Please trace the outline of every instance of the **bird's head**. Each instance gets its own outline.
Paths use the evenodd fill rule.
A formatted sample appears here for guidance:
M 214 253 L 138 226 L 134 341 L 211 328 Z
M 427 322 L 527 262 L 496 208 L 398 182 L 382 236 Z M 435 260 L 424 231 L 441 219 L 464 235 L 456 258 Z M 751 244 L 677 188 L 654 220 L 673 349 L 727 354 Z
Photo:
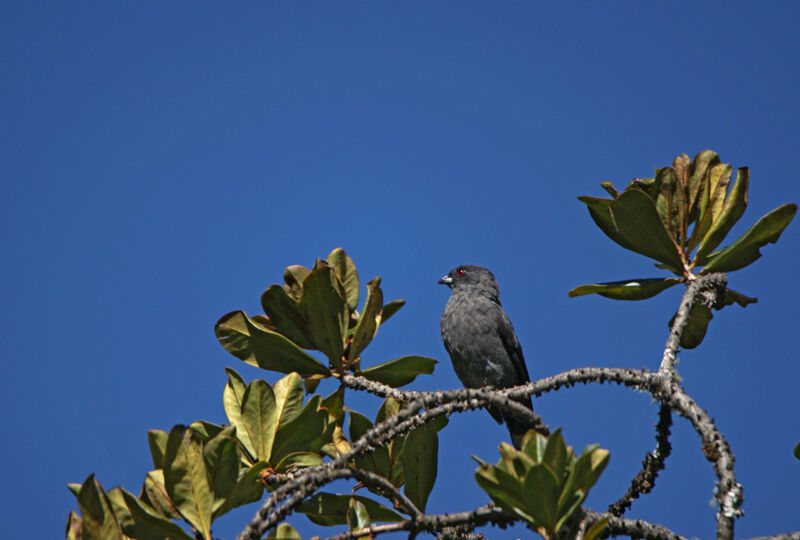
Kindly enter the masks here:
M 446 285 L 455 293 L 460 291 L 471 292 L 478 294 L 483 293 L 495 297 L 499 296 L 499 289 L 493 275 L 488 269 L 475 265 L 462 265 L 453 269 L 446 275 L 437 282 Z

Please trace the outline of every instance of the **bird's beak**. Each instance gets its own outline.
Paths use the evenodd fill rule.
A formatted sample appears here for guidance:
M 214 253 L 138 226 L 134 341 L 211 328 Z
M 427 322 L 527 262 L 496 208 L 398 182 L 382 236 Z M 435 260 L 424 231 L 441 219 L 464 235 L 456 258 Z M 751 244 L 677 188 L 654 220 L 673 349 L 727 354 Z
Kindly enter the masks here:
M 445 276 L 441 278 L 438 282 L 439 284 L 443 284 L 449 286 L 452 284 L 453 280 L 449 275 L 445 275 Z

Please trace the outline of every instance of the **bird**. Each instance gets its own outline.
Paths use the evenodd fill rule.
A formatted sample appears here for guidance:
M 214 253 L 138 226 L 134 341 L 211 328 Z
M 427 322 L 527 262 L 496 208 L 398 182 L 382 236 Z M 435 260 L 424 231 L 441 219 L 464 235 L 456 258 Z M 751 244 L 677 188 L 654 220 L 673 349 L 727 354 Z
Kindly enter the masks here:
M 506 388 L 530 382 L 530 378 L 520 344 L 511 322 L 501 305 L 498 286 L 493 275 L 488 269 L 475 265 L 462 265 L 456 267 L 437 282 L 450 288 L 451 294 L 444 309 L 441 320 L 441 335 L 455 372 L 462 384 L 469 389 L 487 386 Z M 517 449 L 521 448 L 524 435 L 532 425 L 509 412 L 496 407 L 487 407 L 488 412 L 499 424 L 506 423 L 512 442 Z M 533 411 L 531 396 L 525 396 L 515 400 Z

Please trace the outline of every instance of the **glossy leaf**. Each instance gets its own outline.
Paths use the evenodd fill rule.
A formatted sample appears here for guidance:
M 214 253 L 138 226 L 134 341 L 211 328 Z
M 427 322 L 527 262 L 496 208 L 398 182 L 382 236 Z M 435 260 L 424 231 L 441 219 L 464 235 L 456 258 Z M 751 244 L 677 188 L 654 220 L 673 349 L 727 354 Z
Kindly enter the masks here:
M 405 305 L 405 300 L 400 299 L 389 302 L 383 306 L 381 317 L 381 324 L 383 324 L 398 311 Z
M 112 540 L 123 539 L 122 531 L 115 515 L 112 510 L 111 505 L 100 483 L 95 478 L 93 473 L 86 478 L 77 495 L 77 500 L 82 516 L 81 532 L 84 538 L 99 538 Z
M 424 512 L 428 498 L 436 481 L 438 466 L 438 433 L 447 423 L 447 418 L 443 416 L 411 432 L 405 439 L 399 459 L 403 467 L 405 480 L 404 493 L 417 507 Z
M 676 246 L 666 231 L 652 199 L 642 191 L 630 190 L 625 192 L 611 205 L 610 209 L 619 233 L 631 247 L 629 249 L 659 261 L 680 273 L 683 265 Z
M 262 295 L 261 300 L 262 307 L 269 320 L 271 327 L 303 349 L 317 349 L 311 338 L 308 323 L 298 301 L 293 298 L 279 285 L 270 285 Z
M 720 272 L 728 272 L 740 269 L 752 263 L 760 257 L 760 248 L 769 243 L 775 243 L 793 218 L 797 210 L 797 205 L 792 203 L 784 205 L 768 213 L 760 219 L 749 229 L 736 240 L 728 246 L 709 255 L 706 264 L 701 273 Z
M 269 540 L 302 540 L 302 539 L 298 532 L 288 523 L 285 522 L 280 524 L 271 531 L 266 538 Z
M 204 539 L 211 540 L 210 528 L 212 519 L 214 499 L 203 455 L 203 445 L 194 431 L 183 426 L 176 426 L 170 431 L 164 461 L 164 476 L 167 492 L 181 514 L 198 532 Z
M 301 378 L 297 373 L 290 373 L 273 384 L 272 388 L 276 403 L 276 413 L 279 420 L 279 425 L 278 430 L 282 426 L 290 422 L 300 415 L 303 408 L 304 393 Z
M 348 361 L 352 362 L 358 358 L 361 353 L 372 340 L 377 333 L 381 320 L 383 305 L 383 294 L 380 287 L 381 277 L 376 277 L 367 283 L 367 298 L 363 309 L 358 319 L 358 322 L 354 332 L 348 355 Z
M 707 255 L 713 251 L 722 241 L 744 212 L 747 205 L 747 194 L 749 179 L 749 171 L 746 167 L 737 169 L 736 179 L 726 199 L 722 210 L 705 235 L 699 245 L 695 257 L 696 264 L 702 266 L 707 264 Z
M 700 203 L 704 196 L 707 198 L 707 185 L 706 176 L 710 167 L 719 162 L 719 158 L 715 151 L 705 150 L 698 153 L 692 161 L 689 171 L 688 189 L 689 201 L 689 221 L 694 222 L 698 219 Z
M 242 311 L 234 311 L 222 317 L 215 326 L 215 332 L 218 339 L 224 348 L 233 355 L 247 363 L 264 369 L 286 373 L 297 372 L 304 378 L 315 374 L 326 375 L 330 373 L 326 367 L 304 351 L 297 345 L 279 333 L 267 330 L 257 325 Z
M 388 385 L 397 388 L 410 383 L 420 374 L 432 374 L 437 361 L 431 358 L 419 356 L 406 356 L 361 370 L 358 374 L 363 376 L 368 379 Z
M 356 266 L 342 248 L 336 248 L 326 257 L 326 262 L 333 267 L 336 275 L 344 286 L 346 302 L 350 310 L 353 311 L 357 308 L 359 297 L 359 280 Z
M 609 199 L 582 196 L 577 198 L 586 205 L 591 217 L 597 226 L 610 238 L 625 249 L 634 250 L 633 246 L 623 237 L 617 229 L 616 225 L 610 211 L 610 207 L 614 201 Z
M 347 523 L 347 512 L 349 508 L 351 499 L 355 500 L 362 504 L 373 522 L 397 522 L 402 521 L 403 517 L 385 506 L 367 497 L 352 495 L 342 495 L 323 492 L 318 492 L 314 496 L 298 505 L 296 510 L 307 515 L 310 520 L 316 524 L 325 526 L 336 525 L 342 525 Z
M 307 321 L 309 336 L 315 348 L 323 352 L 334 365 L 341 367 L 342 355 L 344 347 L 344 337 L 348 322 L 349 313 L 345 306 L 345 293 L 342 286 L 331 267 L 322 262 L 316 265 L 303 284 L 304 290 L 299 306 Z
M 650 278 L 646 279 L 629 280 L 603 283 L 582 285 L 568 292 L 570 297 L 575 297 L 595 293 L 605 297 L 620 300 L 642 300 L 653 297 L 664 290 L 673 286 L 683 281 L 677 278 Z

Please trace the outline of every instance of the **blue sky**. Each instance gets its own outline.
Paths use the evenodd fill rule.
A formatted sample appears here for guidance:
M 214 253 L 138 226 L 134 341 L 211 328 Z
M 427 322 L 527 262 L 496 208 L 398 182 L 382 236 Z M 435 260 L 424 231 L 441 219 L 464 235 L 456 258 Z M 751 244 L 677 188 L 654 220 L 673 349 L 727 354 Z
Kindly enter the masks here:
M 604 195 L 598 183 L 609 179 L 620 187 L 685 153 L 714 148 L 727 163 L 751 166 L 750 207 L 731 237 L 780 204 L 800 201 L 795 165 L 799 144 L 800 5 L 791 2 L 749 3 L 416 3 L 70 3 L 6 2 L 0 9 L 0 165 L 4 368 L 0 389 L 5 413 L 5 488 L 0 498 L 5 534 L 10 538 L 58 538 L 74 499 L 65 486 L 95 472 L 106 489 L 120 484 L 137 493 L 150 462 L 145 431 L 200 419 L 224 422 L 221 395 L 227 365 L 249 378 L 276 376 L 247 367 L 217 345 L 212 324 L 234 308 L 257 314 L 260 294 L 290 264 L 308 264 L 340 245 L 355 259 L 363 282 L 380 274 L 386 298 L 405 298 L 408 305 L 385 326 L 363 360 L 368 365 L 411 353 L 440 359 L 434 376 L 413 383 L 420 390 L 459 386 L 439 337 L 439 318 L 449 292 L 435 282 L 456 264 L 479 263 L 493 269 L 535 378 L 586 365 L 656 368 L 680 294 L 677 287 L 648 302 L 622 303 L 595 297 L 568 299 L 566 291 L 581 283 L 663 275 L 646 258 L 621 250 L 596 229 L 576 195 Z M 800 227 L 794 222 L 756 264 L 729 276 L 731 287 L 759 298 L 759 304 L 717 312 L 702 347 L 680 354 L 684 385 L 729 439 L 744 488 L 746 516 L 737 523 L 737 537 L 797 530 L 796 503 L 800 464 L 790 453 L 800 438 L 797 385 L 800 374 L 796 344 Z M 644 395 L 605 386 L 574 389 L 536 399 L 535 408 L 577 448 L 596 441 L 612 451 L 609 467 L 588 502 L 599 511 L 623 493 L 652 442 L 657 407 Z M 659 522 L 686 536 L 711 537 L 714 531 L 713 474 L 687 421 L 675 419 L 672 454 L 653 494 L 636 502 L 627 516 Z M 467 510 L 484 503 L 469 453 L 494 461 L 506 432 L 482 412 L 452 419 L 440 443 L 440 481 L 428 506 L 434 512 Z M 232 538 L 256 510 L 251 506 L 216 523 L 215 536 Z M 356 408 L 373 411 L 377 402 L 354 395 Z M 302 517 L 293 521 L 305 536 L 318 532 Z M 494 539 L 526 532 L 487 530 Z

